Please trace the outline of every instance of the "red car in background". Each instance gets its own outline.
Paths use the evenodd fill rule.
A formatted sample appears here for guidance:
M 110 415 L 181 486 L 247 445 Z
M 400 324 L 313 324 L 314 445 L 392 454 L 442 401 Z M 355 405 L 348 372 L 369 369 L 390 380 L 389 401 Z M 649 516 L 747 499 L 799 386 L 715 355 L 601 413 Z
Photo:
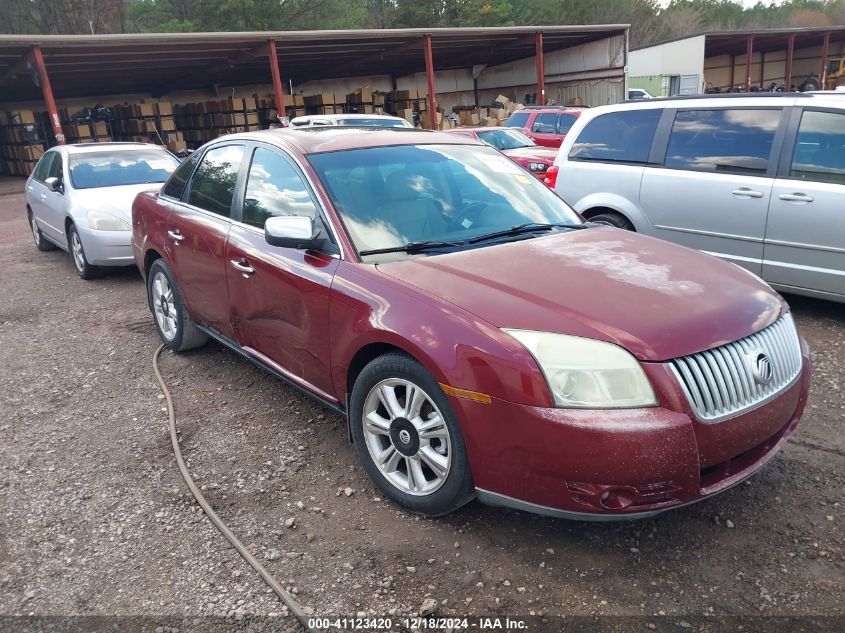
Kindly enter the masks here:
M 461 134 L 480 141 L 497 149 L 509 158 L 531 172 L 534 176 L 543 182 L 547 170 L 552 166 L 557 155 L 557 150 L 539 146 L 520 131 L 512 128 L 488 127 L 480 127 L 478 128 L 459 128 L 447 131 L 454 134 Z
M 527 136 L 539 145 L 554 148 L 559 148 L 566 134 L 583 111 L 583 107 L 565 106 L 528 106 L 511 114 L 504 125 L 506 127 L 519 129 Z
M 647 516 L 711 496 L 744 480 L 774 457 L 798 423 L 809 389 L 809 354 L 784 300 L 755 275 L 709 255 L 629 231 L 583 223 L 562 199 L 495 150 L 460 135 L 402 129 L 382 130 L 325 127 L 235 134 L 211 141 L 184 162 L 160 190 L 138 194 L 132 212 L 134 258 L 146 283 L 149 308 L 162 343 L 176 352 L 198 347 L 211 338 L 308 393 L 345 417 L 362 467 L 391 500 L 415 512 L 435 516 L 454 511 L 475 496 L 487 503 L 577 519 Z

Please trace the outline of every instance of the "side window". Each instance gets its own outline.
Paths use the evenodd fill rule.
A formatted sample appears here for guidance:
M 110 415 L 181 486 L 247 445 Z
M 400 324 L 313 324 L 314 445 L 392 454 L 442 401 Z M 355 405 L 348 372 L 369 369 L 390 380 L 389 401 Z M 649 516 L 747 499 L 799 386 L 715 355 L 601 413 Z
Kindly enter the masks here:
M 504 126 L 509 127 L 524 128 L 527 123 L 529 116 L 529 112 L 515 112 L 508 118 Z
M 845 184 L 845 114 L 804 110 L 799 127 L 789 175 L 794 178 L 810 181 Z
M 729 173 L 765 175 L 775 135 L 781 116 L 781 110 L 743 109 L 726 109 L 722 110 L 706 110 L 680 111 L 676 114 L 669 140 L 665 162 L 667 167 Z
M 181 199 L 185 186 L 199 159 L 199 154 L 194 154 L 184 161 L 174 172 L 164 186 L 162 190 L 163 195 L 177 199 Z
M 578 116 L 571 114 L 561 114 L 559 122 L 558 132 L 562 134 L 566 134 L 577 120 Z
M 33 173 L 33 177 L 37 180 L 43 182 L 49 175 L 50 168 L 54 158 L 57 154 L 57 152 L 46 152 L 41 158 L 37 164 Z
M 54 157 L 49 170 L 48 177 L 54 177 L 59 179 L 60 181 L 64 181 L 63 174 L 63 163 L 62 156 L 58 152 L 54 152 Z
M 257 148 L 254 153 L 249 172 L 243 210 L 243 223 L 262 228 L 269 217 L 290 215 L 306 216 L 316 220 L 317 209 L 301 176 L 291 162 L 277 152 L 262 148 Z
M 622 162 L 647 163 L 653 138 L 662 113 L 660 108 L 651 109 L 625 110 L 601 115 L 589 122 L 580 133 L 569 154 L 570 159 Z
M 229 216 L 240 167 L 244 152 L 244 147 L 239 145 L 229 145 L 214 148 L 206 152 L 191 181 L 188 202 L 193 205 L 211 212 L 225 216 Z
M 540 113 L 535 118 L 532 127 L 532 132 L 539 133 L 557 133 L 557 126 L 560 115 L 556 113 Z

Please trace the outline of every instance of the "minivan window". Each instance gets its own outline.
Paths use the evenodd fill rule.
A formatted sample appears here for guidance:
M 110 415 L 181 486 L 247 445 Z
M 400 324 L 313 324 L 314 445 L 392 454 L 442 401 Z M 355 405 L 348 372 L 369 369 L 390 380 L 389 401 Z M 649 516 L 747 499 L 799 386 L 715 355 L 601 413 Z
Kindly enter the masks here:
M 243 212 L 243 222 L 263 229 L 265 222 L 269 217 L 288 215 L 306 216 L 314 219 L 318 211 L 301 176 L 289 161 L 277 153 L 268 149 L 256 148 L 249 173 Z
M 774 139 L 781 115 L 781 109 L 759 109 L 743 108 L 737 109 L 680 111 L 676 114 L 669 140 L 665 162 L 666 167 L 718 172 L 762 175 L 766 173 Z
M 193 205 L 211 212 L 225 216 L 229 215 L 239 171 L 245 147 L 238 145 L 228 145 L 209 150 L 204 156 L 191 181 L 188 202 Z
M 529 116 L 529 112 L 517 112 L 510 115 L 505 124 L 504 127 L 509 127 L 524 128 L 528 120 Z
M 194 153 L 177 168 L 163 188 L 162 194 L 177 199 L 181 199 L 185 186 L 199 159 L 201 153 Z
M 811 181 L 845 184 L 845 114 L 804 110 L 801 118 L 790 170 L 790 177 Z
M 662 112 L 659 108 L 637 110 L 626 110 L 600 115 L 588 123 L 579 135 L 569 154 L 569 158 L 579 160 L 587 160 L 642 163 L 647 163 L 654 134 Z

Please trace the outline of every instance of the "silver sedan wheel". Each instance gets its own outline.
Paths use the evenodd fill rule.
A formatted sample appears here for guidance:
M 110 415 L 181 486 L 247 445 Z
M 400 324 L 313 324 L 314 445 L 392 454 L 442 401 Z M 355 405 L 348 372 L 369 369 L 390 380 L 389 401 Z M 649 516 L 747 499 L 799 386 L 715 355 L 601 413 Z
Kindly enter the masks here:
M 34 214 L 30 214 L 30 218 L 31 228 L 33 236 L 36 246 L 40 246 L 41 242 L 41 237 L 39 229 L 36 222 Z
M 155 317 L 161 332 L 168 341 L 172 341 L 175 337 L 177 332 L 177 315 L 172 288 L 168 279 L 162 272 L 156 272 L 152 280 L 152 301 Z
M 393 378 L 381 381 L 374 386 L 365 399 L 362 419 L 364 436 L 369 453 L 377 467 L 389 482 L 404 493 L 419 496 L 429 495 L 437 490 L 445 483 L 450 471 L 452 460 L 451 436 L 443 416 L 430 396 L 417 385 L 405 379 Z
M 85 269 L 85 258 L 83 248 L 78 233 L 74 230 L 71 234 L 70 240 L 71 244 L 71 252 L 77 269 L 81 272 Z

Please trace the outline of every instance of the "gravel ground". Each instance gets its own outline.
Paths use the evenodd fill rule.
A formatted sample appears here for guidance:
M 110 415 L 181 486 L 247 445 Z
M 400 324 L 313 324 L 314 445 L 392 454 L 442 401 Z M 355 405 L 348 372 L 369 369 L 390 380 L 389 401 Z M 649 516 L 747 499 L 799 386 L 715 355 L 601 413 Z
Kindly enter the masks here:
M 752 480 L 706 502 L 646 521 L 604 524 L 562 521 L 472 504 L 447 519 L 427 520 L 408 514 L 382 499 L 357 463 L 342 419 L 215 344 L 185 355 L 162 354 L 162 369 L 173 393 L 185 458 L 212 505 L 276 576 L 313 614 L 398 616 L 432 611 L 439 616 L 507 616 L 525 616 L 529 630 L 826 630 L 845 631 L 845 549 L 843 543 L 845 472 L 845 311 L 841 305 L 790 297 L 797 321 L 812 350 L 815 371 L 811 397 L 802 424 L 781 455 Z M 149 616 L 159 620 L 201 618 L 207 631 L 217 622 L 237 623 L 286 611 L 196 507 L 179 475 L 171 451 L 165 407 L 149 363 L 158 344 L 138 273 L 127 269 L 88 283 L 77 278 L 70 259 L 63 251 L 38 252 L 31 242 L 20 193 L 0 194 L 0 364 L 0 616 Z M 31 620 L 5 618 L 0 630 L 26 630 Z

